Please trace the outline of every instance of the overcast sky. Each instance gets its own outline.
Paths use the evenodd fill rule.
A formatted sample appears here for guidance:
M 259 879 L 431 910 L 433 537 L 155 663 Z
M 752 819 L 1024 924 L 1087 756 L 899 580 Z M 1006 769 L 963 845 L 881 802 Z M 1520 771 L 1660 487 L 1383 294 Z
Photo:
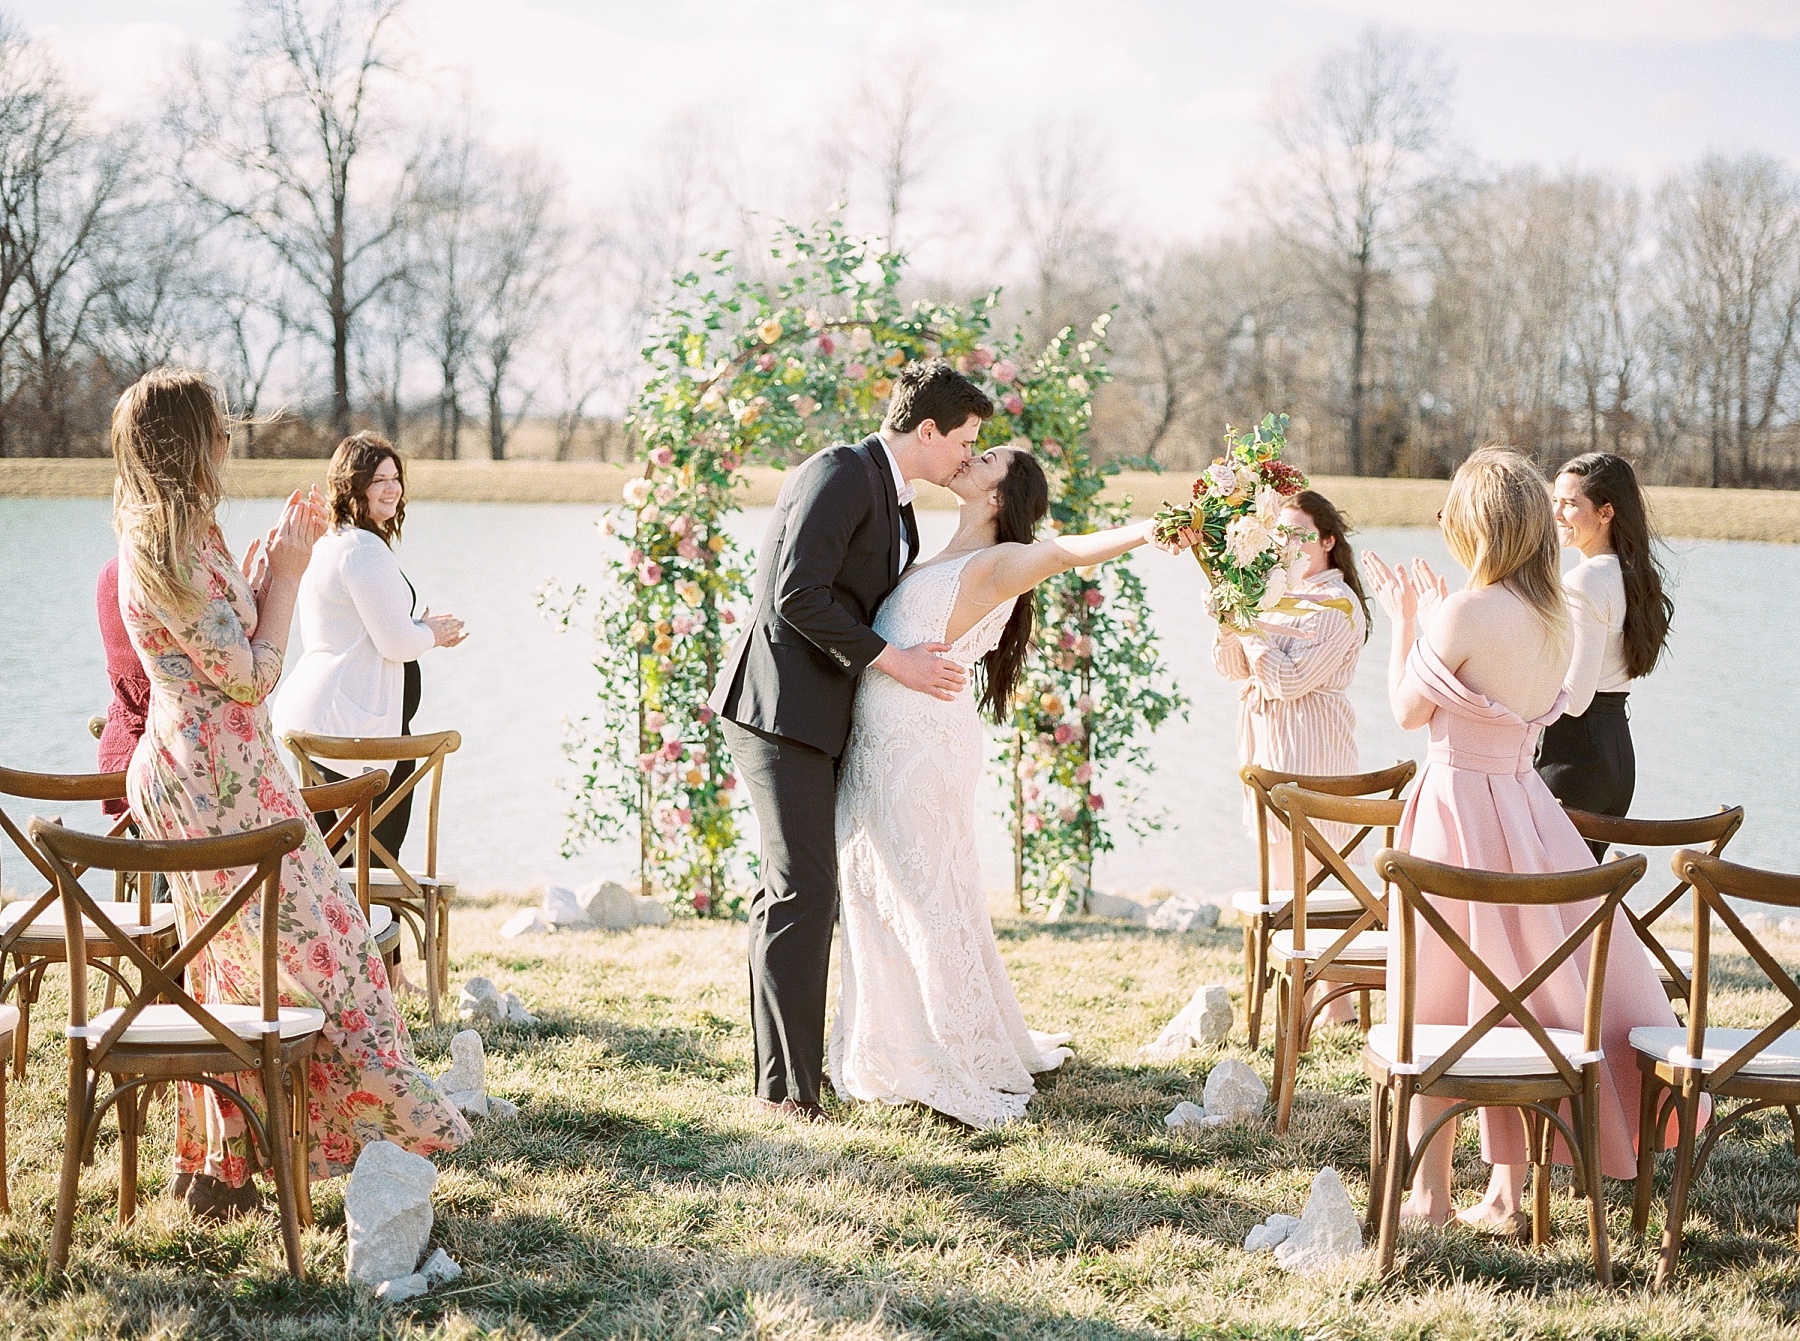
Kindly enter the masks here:
M 1008 152 L 1045 120 L 1080 115 L 1105 143 L 1121 216 L 1160 234 L 1200 234 L 1226 227 L 1267 143 L 1261 120 L 1271 90 L 1371 22 L 1408 29 L 1439 49 L 1458 74 L 1454 131 L 1482 162 L 1621 170 L 1647 183 L 1709 150 L 1768 152 L 1800 166 L 1800 0 L 1193 0 L 912 0 L 884 6 L 865 0 L 634 0 L 416 0 L 405 40 L 447 106 L 465 86 L 500 139 L 538 142 L 565 165 L 576 195 L 600 203 L 616 200 L 668 118 L 697 110 L 729 125 L 754 173 L 802 150 L 845 105 L 858 75 L 917 45 L 937 52 L 944 100 L 937 170 L 921 191 L 974 212 L 999 204 Z M 184 44 L 229 42 L 239 17 L 235 0 L 16 0 L 4 6 L 53 49 L 107 114 L 142 110 Z

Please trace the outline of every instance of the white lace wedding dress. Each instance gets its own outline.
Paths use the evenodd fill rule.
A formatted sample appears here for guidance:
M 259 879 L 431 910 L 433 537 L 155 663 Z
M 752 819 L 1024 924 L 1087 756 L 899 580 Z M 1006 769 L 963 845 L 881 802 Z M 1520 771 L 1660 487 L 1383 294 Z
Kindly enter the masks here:
M 841 885 L 840 991 L 828 1048 L 831 1081 L 840 1097 L 897 1104 L 918 1102 L 973 1126 L 990 1127 L 1022 1116 L 1035 1089 L 1032 1074 L 1057 1068 L 1071 1054 L 1060 1037 L 1028 1030 L 1000 958 L 988 913 L 974 837 L 975 790 L 983 762 L 984 738 L 971 689 L 947 702 L 908 688 L 872 669 L 862 678 L 840 773 L 836 821 Z M 973 554 L 915 569 L 881 606 L 873 628 L 897 647 L 944 640 L 964 567 Z M 1010 602 L 987 614 L 956 642 L 947 656 L 970 666 L 997 645 L 1012 607 Z

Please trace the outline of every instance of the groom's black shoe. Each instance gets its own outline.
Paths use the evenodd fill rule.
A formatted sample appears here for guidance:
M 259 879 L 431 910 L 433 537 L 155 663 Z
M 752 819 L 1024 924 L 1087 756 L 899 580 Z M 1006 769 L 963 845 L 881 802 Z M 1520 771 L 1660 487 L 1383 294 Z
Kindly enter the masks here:
M 800 1121 L 817 1122 L 825 1121 L 827 1116 L 822 1105 L 789 1099 L 777 1101 L 757 1096 L 754 1102 L 760 1110 L 766 1112 Z

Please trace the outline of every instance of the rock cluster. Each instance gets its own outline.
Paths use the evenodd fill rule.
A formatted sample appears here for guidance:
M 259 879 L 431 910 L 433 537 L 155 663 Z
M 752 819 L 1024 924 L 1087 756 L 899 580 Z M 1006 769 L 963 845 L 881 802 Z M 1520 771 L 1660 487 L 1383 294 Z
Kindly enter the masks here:
M 485 1056 L 482 1037 L 476 1030 L 462 1030 L 453 1037 L 450 1047 L 453 1065 L 436 1081 L 440 1092 L 465 1115 L 496 1119 L 506 1119 L 517 1116 L 518 1107 L 507 1100 L 487 1094 L 485 1080 Z
M 1248 1251 L 1273 1251 L 1278 1265 L 1291 1272 L 1308 1273 L 1330 1267 L 1363 1250 L 1362 1223 L 1336 1169 L 1326 1166 L 1315 1176 L 1301 1217 L 1275 1214 L 1249 1232 L 1243 1246 Z
M 458 1019 L 466 1023 L 486 1022 L 524 1027 L 534 1024 L 538 1021 L 516 994 L 511 992 L 500 993 L 493 983 L 483 976 L 469 979 L 459 992 L 457 1007 Z
M 349 1279 L 374 1287 L 379 1298 L 394 1303 L 420 1295 L 433 1285 L 459 1277 L 463 1270 L 440 1248 L 421 1266 L 434 1221 L 430 1198 L 438 1173 L 431 1161 L 386 1141 L 371 1141 L 361 1150 L 345 1190 L 345 1214 L 348 1244 L 346 1274 Z
M 1165 899 L 1148 910 L 1146 922 L 1151 929 L 1176 932 L 1209 931 L 1216 929 L 1220 918 L 1220 905 L 1198 895 L 1182 894 Z
M 1235 1019 L 1227 988 L 1224 984 L 1208 984 L 1198 989 L 1192 999 L 1166 1025 L 1155 1041 L 1139 1050 L 1146 1059 L 1159 1062 L 1171 1062 L 1192 1047 L 1218 1048 L 1229 1035 Z
M 1147 923 L 1148 911 L 1145 905 L 1129 897 L 1105 893 L 1095 890 L 1089 892 L 1087 898 L 1087 910 L 1090 916 L 1128 921 L 1139 925 Z
M 633 893 L 624 886 L 612 881 L 594 881 L 577 891 L 554 885 L 545 891 L 541 907 L 522 909 L 501 926 L 501 935 L 506 938 L 565 931 L 594 929 L 621 930 L 643 925 L 664 926 L 672 919 L 669 909 L 658 900 Z
M 1175 1129 L 1217 1125 L 1259 1115 L 1266 1103 L 1268 1092 L 1265 1084 L 1251 1067 L 1236 1058 L 1226 1058 L 1217 1063 L 1208 1075 L 1204 1091 L 1204 1108 L 1187 1101 L 1178 1104 L 1165 1118 L 1165 1125 Z

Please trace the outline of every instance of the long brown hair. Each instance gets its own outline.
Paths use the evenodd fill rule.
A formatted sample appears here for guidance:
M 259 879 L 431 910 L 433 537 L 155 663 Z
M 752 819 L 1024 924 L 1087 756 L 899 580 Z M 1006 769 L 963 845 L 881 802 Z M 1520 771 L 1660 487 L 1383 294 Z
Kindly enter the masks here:
M 196 596 L 191 574 L 202 547 L 216 525 L 215 510 L 224 493 L 215 451 L 228 432 L 225 410 L 208 374 L 183 368 L 158 367 L 146 373 L 121 395 L 112 413 L 110 442 L 118 473 L 114 496 L 114 521 L 134 584 L 151 603 L 165 611 L 189 610 Z
M 1450 547 L 1450 556 L 1468 570 L 1470 587 L 1505 586 L 1536 613 L 1553 648 L 1563 648 L 1569 637 L 1569 607 L 1563 596 L 1561 548 L 1556 542 L 1556 518 L 1550 510 L 1550 485 L 1529 457 L 1508 447 L 1482 447 L 1459 466 L 1444 505 L 1444 540 Z
M 1625 667 L 1632 678 L 1642 677 L 1655 668 L 1665 648 L 1675 605 L 1664 589 L 1665 577 L 1640 487 L 1630 462 L 1613 453 L 1591 452 L 1570 459 L 1556 473 L 1578 476 L 1582 493 L 1597 508 L 1611 505 L 1610 541 L 1621 568 L 1626 599 L 1623 644 Z
M 330 461 L 327 480 L 334 525 L 358 527 L 374 534 L 390 545 L 401 536 L 405 513 L 405 467 L 399 453 L 387 439 L 371 431 L 363 431 L 346 438 L 339 444 Z M 393 461 L 401 487 L 401 497 L 393 519 L 386 523 L 377 522 L 369 515 L 367 493 L 375 472 L 384 460 Z
M 982 658 L 976 700 L 996 724 L 1004 724 L 1011 716 L 1013 696 L 1034 634 L 1034 593 L 1028 592 L 1017 598 L 997 646 Z M 1036 530 L 1049 508 L 1049 486 L 1042 467 L 1029 452 L 1014 449 L 998 488 L 999 510 L 996 519 L 996 542 L 1030 544 L 1036 539 Z
M 1364 614 L 1364 640 L 1368 640 L 1372 625 L 1370 601 L 1361 582 L 1353 548 L 1347 538 L 1354 531 L 1338 508 L 1328 499 L 1317 491 L 1305 490 L 1297 495 L 1292 505 L 1308 516 L 1322 543 L 1328 539 L 1334 542 L 1327 552 L 1327 564 L 1336 570 L 1362 607 Z

